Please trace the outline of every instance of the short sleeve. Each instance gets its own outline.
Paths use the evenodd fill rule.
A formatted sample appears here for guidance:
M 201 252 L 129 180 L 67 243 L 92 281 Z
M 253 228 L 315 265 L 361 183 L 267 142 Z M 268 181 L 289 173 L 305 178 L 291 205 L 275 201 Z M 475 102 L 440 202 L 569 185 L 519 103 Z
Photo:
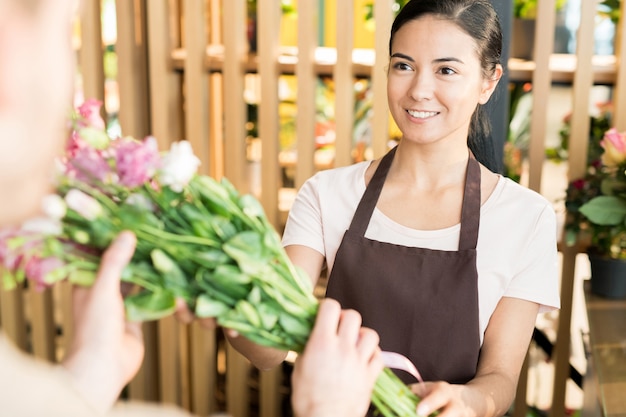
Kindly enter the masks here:
M 319 174 L 312 177 L 305 182 L 300 189 L 297 194 L 288 216 L 282 240 L 283 246 L 296 245 L 302 245 L 313 249 L 325 256 L 321 209 L 319 195 L 319 188 L 321 180 Z
M 552 207 L 548 205 L 541 212 L 527 241 L 525 250 L 521 251 L 518 258 L 519 262 L 516 266 L 516 273 L 505 292 L 504 296 L 525 299 L 540 304 L 540 314 L 560 308 L 559 281 L 559 266 L 557 244 L 557 228 L 556 215 Z

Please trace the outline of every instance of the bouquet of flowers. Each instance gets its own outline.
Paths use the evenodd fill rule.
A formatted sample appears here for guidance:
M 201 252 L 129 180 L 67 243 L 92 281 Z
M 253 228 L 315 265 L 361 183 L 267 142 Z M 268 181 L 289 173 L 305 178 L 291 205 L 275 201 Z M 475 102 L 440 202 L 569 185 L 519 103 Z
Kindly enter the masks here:
M 599 143 L 602 151 L 599 157 L 591 158 L 584 177 L 573 180 L 568 185 L 565 204 L 568 213 L 565 226 L 565 244 L 572 245 L 581 239 L 588 247 L 589 253 L 607 258 L 626 259 L 626 133 L 611 128 L 605 131 Z M 599 145 L 591 143 L 590 148 Z
M 154 137 L 138 140 L 129 137 L 111 138 L 105 133 L 103 120 L 99 116 L 100 102 L 90 100 L 81 106 L 72 118 L 72 130 L 65 155 L 60 161 L 55 190 L 44 202 L 45 218 L 28 221 L 22 227 L 0 231 L 0 258 L 5 270 L 3 280 L 5 287 L 14 287 L 25 281 L 40 288 L 50 287 L 63 279 L 82 286 L 94 282 L 101 255 L 118 233 L 128 229 L 137 235 L 136 252 L 122 276 L 123 281 L 134 284 L 137 290 L 125 297 L 127 316 L 132 320 L 151 320 L 173 314 L 177 298 L 183 298 L 197 317 L 215 317 L 219 325 L 236 330 L 243 336 L 261 345 L 298 352 L 302 351 L 313 326 L 318 306 L 307 275 L 291 263 L 283 249 L 278 234 L 266 218 L 259 202 L 250 195 L 242 195 L 225 179 L 218 181 L 196 173 L 199 162 L 186 141 L 174 143 L 168 153 L 160 154 Z M 388 367 L 378 379 L 371 399 L 383 416 L 414 416 L 419 399 Z

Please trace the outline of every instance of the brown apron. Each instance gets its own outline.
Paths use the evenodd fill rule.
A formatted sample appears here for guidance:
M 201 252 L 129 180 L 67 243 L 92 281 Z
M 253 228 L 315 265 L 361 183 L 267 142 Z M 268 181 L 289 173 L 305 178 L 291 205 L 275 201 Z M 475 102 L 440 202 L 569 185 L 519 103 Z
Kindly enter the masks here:
M 475 376 L 480 349 L 476 255 L 476 250 L 480 213 L 480 166 L 471 155 L 468 162 L 462 209 L 459 248 L 457 252 L 410 247 L 370 240 L 364 236 L 395 153 L 395 147 L 383 157 L 358 206 L 349 229 L 345 233 L 337 253 L 325 296 L 339 300 L 343 308 L 357 309 L 363 317 L 363 325 L 375 329 L 381 337 L 380 349 L 402 354 L 413 362 L 425 380 L 435 381 L 441 380 L 453 383 L 465 383 Z M 406 383 L 415 383 L 415 379 L 403 371 L 395 371 Z

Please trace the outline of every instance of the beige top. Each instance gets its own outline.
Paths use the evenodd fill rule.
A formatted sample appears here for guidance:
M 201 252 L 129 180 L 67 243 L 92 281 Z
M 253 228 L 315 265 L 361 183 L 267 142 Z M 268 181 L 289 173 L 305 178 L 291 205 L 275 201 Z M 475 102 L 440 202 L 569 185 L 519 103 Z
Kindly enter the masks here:
M 102 415 L 91 408 L 74 389 L 64 368 L 36 359 L 18 350 L 4 335 L 0 333 L 0 414 L 15 417 L 25 416 L 70 417 L 98 417 Z M 107 416 L 116 417 L 128 416 L 137 417 L 191 417 L 191 415 L 173 406 L 119 402 Z

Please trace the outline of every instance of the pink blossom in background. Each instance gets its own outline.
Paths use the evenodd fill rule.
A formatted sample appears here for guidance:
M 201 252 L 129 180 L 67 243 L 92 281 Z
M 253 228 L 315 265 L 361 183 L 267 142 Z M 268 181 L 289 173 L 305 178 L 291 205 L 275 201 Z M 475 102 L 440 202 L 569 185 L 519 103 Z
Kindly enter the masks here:
M 105 130 L 105 123 L 100 114 L 100 111 L 103 103 L 101 101 L 94 99 L 88 99 L 77 109 L 81 117 L 84 118 L 87 124 L 85 125 L 101 130 Z
M 138 141 L 130 139 L 120 139 L 113 143 L 115 152 L 116 165 L 120 183 L 125 186 L 131 188 L 137 187 L 143 185 L 153 177 L 160 165 L 160 157 L 157 144 L 156 139 L 152 137 L 148 137 L 143 141 Z
M 52 282 L 47 279 L 49 274 L 58 269 L 62 268 L 64 264 L 61 260 L 55 257 L 50 257 L 42 258 L 38 256 L 32 256 L 27 260 L 25 267 L 25 274 L 28 279 L 35 284 L 35 290 L 41 291 L 51 286 Z
M 602 155 L 602 163 L 605 165 L 610 167 L 619 165 L 626 160 L 626 134 L 614 128 L 612 128 L 605 132 L 604 136 L 600 144 L 604 148 L 604 152 Z

